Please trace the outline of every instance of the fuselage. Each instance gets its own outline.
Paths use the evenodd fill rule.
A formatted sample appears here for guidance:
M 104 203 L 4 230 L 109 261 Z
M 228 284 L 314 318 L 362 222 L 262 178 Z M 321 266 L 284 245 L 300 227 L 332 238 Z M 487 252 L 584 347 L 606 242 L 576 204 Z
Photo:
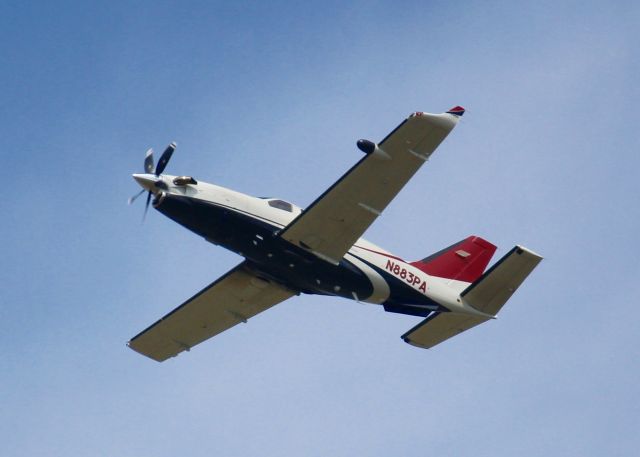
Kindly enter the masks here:
M 252 270 L 259 275 L 302 293 L 339 296 L 357 301 L 383 305 L 387 311 L 420 316 L 426 316 L 435 311 L 470 311 L 460 298 L 460 293 L 469 283 L 454 281 L 429 275 L 400 258 L 361 237 L 336 265 L 326 261 L 278 236 L 279 232 L 303 212 L 302 208 L 277 198 L 258 198 L 212 184 L 187 180 L 168 175 L 155 176 L 143 174 L 134 176 L 139 183 L 156 195 L 153 204 L 158 211 L 212 243 L 230 250 L 246 258 Z

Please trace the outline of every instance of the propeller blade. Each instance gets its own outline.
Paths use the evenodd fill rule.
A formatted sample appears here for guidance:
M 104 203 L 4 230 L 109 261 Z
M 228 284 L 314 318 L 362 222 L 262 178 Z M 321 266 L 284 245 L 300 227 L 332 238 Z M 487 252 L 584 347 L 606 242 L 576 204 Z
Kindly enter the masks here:
M 148 192 L 145 208 L 143 216 L 143 222 L 145 221 L 149 206 L 151 198 L 151 192 Z
M 153 173 L 154 168 L 153 149 L 151 148 L 149 149 L 148 149 L 145 155 L 144 166 L 145 172 L 149 174 Z
M 128 199 L 128 204 L 130 205 L 141 195 L 145 192 L 145 189 L 141 189 L 141 191 Z
M 175 142 L 172 142 L 165 150 L 159 160 L 155 170 L 155 175 L 158 176 L 163 172 L 167 165 L 173 153 L 177 146 Z

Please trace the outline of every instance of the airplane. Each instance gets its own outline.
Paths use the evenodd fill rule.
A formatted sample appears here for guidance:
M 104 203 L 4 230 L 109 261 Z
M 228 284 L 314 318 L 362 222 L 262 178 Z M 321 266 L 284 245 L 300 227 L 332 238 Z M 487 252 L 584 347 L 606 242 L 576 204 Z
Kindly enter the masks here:
M 243 261 L 175 309 L 131 339 L 127 344 L 134 351 L 160 362 L 175 356 L 289 298 L 301 294 L 329 295 L 382 306 L 384 311 L 422 317 L 422 321 L 401 336 L 404 341 L 416 347 L 430 348 L 462 332 L 492 319 L 543 258 L 525 247 L 517 245 L 492 266 L 486 269 L 496 249 L 495 245 L 478 236 L 470 236 L 436 253 L 417 261 L 407 261 L 362 238 L 364 233 L 458 123 L 465 110 L 457 106 L 442 114 L 414 112 L 377 144 L 368 140 L 359 140 L 356 145 L 365 155 L 336 182 L 305 209 L 278 198 L 258 198 L 189 177 L 162 174 L 176 147 L 175 142 L 168 145 L 155 167 L 152 150 L 147 151 L 143 172 L 132 176 L 143 189 L 128 202 L 147 192 L 145 216 L 151 200 L 156 210 L 215 245 L 221 246 L 242 256 Z

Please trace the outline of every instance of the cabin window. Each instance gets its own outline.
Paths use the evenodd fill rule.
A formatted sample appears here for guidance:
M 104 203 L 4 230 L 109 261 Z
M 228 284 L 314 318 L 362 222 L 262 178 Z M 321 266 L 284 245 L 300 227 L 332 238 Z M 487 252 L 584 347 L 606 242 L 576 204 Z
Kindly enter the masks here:
M 281 200 L 276 200 L 278 199 L 274 200 L 269 200 L 268 203 L 271 206 L 275 208 L 290 212 L 293 212 L 293 207 L 291 203 Z

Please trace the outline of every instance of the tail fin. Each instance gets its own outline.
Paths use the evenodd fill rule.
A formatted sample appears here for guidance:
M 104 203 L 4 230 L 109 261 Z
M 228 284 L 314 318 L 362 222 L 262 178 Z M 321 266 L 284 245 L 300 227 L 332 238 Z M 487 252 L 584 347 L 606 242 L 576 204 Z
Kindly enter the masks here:
M 444 278 L 472 283 L 482 275 L 489 262 L 496 250 L 496 246 L 485 240 L 476 236 L 471 236 L 421 260 L 410 263 L 412 265 L 430 275 Z

